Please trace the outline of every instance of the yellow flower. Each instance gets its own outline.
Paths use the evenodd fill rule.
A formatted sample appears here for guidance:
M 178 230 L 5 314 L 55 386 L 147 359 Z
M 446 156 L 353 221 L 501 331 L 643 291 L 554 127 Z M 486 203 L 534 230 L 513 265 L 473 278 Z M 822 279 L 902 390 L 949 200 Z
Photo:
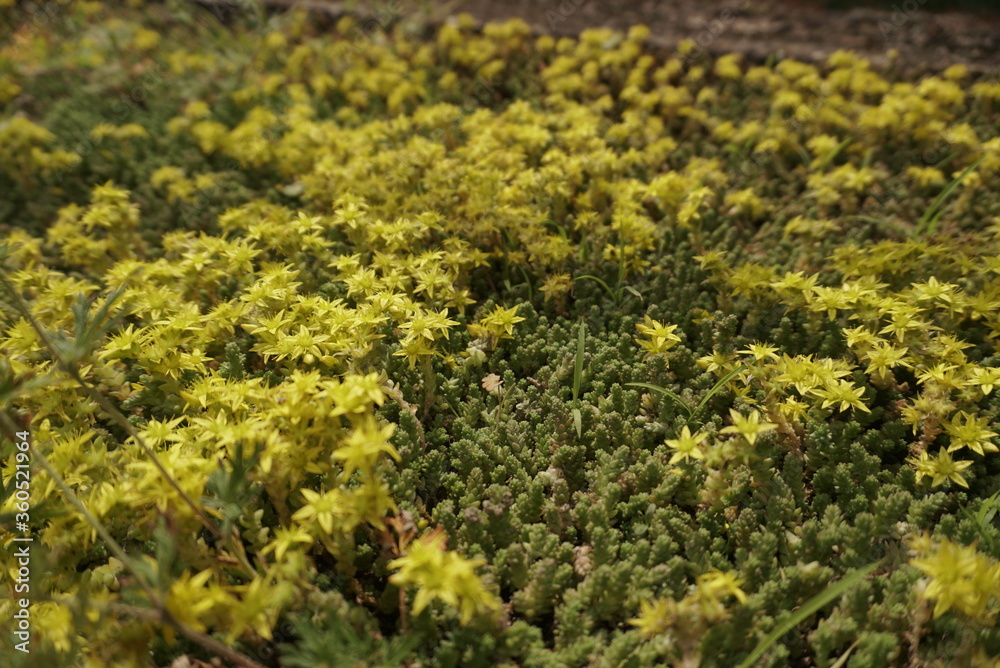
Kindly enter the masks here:
M 754 445 L 756 440 L 759 435 L 777 429 L 777 425 L 773 423 L 760 421 L 761 415 L 756 409 L 749 416 L 745 417 L 735 410 L 731 409 L 730 414 L 734 424 L 724 428 L 719 433 L 737 433 L 743 436 L 750 445 Z
M 978 418 L 961 411 L 945 424 L 945 430 L 951 438 L 951 443 L 948 448 L 948 453 L 966 447 L 982 456 L 987 452 L 996 452 L 1000 450 L 990 439 L 998 435 L 997 433 L 987 428 L 990 423 L 986 417 Z M 964 423 L 959 420 L 964 417 Z
M 710 373 L 720 371 L 727 374 L 731 369 L 731 365 L 738 360 L 736 355 L 713 351 L 713 354 L 699 358 L 696 362 L 697 365 Z
M 231 606 L 232 624 L 226 638 L 229 643 L 233 642 L 247 629 L 251 629 L 260 637 L 268 640 L 272 639 L 272 630 L 283 607 L 289 603 L 295 595 L 294 586 L 287 581 L 269 582 L 258 576 L 247 584 L 233 588 L 241 594 L 239 602 Z
M 540 289 L 545 295 L 545 301 L 549 300 L 569 292 L 572 286 L 572 280 L 570 275 L 565 273 L 551 275 L 546 279 Z
M 824 388 L 811 390 L 813 394 L 823 399 L 822 408 L 826 408 L 830 406 L 839 404 L 839 411 L 845 411 L 850 407 L 868 413 L 872 412 L 862 400 L 865 389 L 855 387 L 847 380 L 837 380 L 827 384 Z
M 33 626 L 44 640 L 49 643 L 58 651 L 62 653 L 70 653 L 73 644 L 74 628 L 73 612 L 66 605 L 52 602 L 42 602 L 32 604 L 30 610 L 33 622 Z
M 262 553 L 265 554 L 274 551 L 276 560 L 281 561 L 288 550 L 293 548 L 296 544 L 311 544 L 314 539 L 309 533 L 300 528 L 280 528 L 275 531 L 275 538 L 263 548 Z
M 924 573 L 930 580 L 923 592 L 925 598 L 936 601 L 933 615 L 936 619 L 952 608 L 989 624 L 995 616 L 996 611 L 990 609 L 990 604 L 1000 597 L 1000 563 L 980 553 L 972 546 L 962 546 L 944 537 L 936 546 L 925 533 L 910 541 L 911 548 L 918 554 L 909 563 Z
M 944 173 L 933 167 L 909 166 L 906 171 L 907 176 L 917 183 L 922 187 L 939 186 L 945 185 L 946 181 Z
M 743 354 L 752 355 L 757 363 L 767 359 L 778 360 L 777 352 L 779 348 L 756 342 L 749 345 L 746 349 L 737 352 Z
M 513 338 L 513 331 L 514 325 L 526 319 L 516 315 L 518 306 L 507 309 L 497 305 L 493 311 L 480 319 L 478 323 L 469 325 L 468 329 L 473 336 L 488 339 L 492 347 L 500 340 Z
M 988 396 L 996 386 L 1000 386 L 1000 368 L 986 368 L 977 366 L 972 370 L 973 376 L 973 383 L 978 385 L 984 396 Z
M 181 442 L 185 440 L 183 436 L 175 432 L 174 429 L 178 424 L 184 420 L 184 416 L 164 422 L 153 419 L 146 424 L 144 429 L 140 434 L 146 443 L 152 447 L 168 442 Z
M 166 608 L 175 619 L 198 631 L 204 631 L 206 627 L 203 621 L 209 611 L 218 605 L 227 606 L 231 603 L 231 598 L 225 591 L 218 587 L 207 586 L 209 581 L 213 576 L 213 569 L 207 569 L 195 575 L 185 573 L 171 584 L 166 600 Z
M 701 432 L 692 435 L 688 426 L 684 425 L 679 439 L 670 439 L 666 440 L 666 444 L 672 449 L 676 451 L 671 458 L 668 463 L 672 465 L 678 462 L 689 459 L 704 459 L 704 454 L 699 446 L 708 436 L 708 434 Z
M 715 63 L 714 72 L 719 78 L 737 80 L 742 77 L 742 71 L 739 64 L 741 58 L 741 54 L 727 54 L 718 58 Z
M 316 522 L 328 534 L 333 534 L 335 521 L 339 521 L 345 514 L 347 510 L 343 501 L 341 492 L 335 489 L 323 494 L 308 489 L 300 490 L 308 503 L 292 515 L 292 520 L 308 523 Z
M 732 595 L 741 603 L 747 602 L 747 595 L 739 588 L 743 581 L 736 577 L 735 571 L 722 572 L 714 569 L 697 577 L 697 583 L 702 590 L 710 593 L 714 596 L 719 596 Z
M 645 338 L 638 340 L 639 345 L 652 355 L 665 353 L 682 339 L 673 333 L 679 325 L 665 325 L 653 319 L 646 315 L 643 322 L 635 326 Z
M 400 460 L 400 455 L 389 440 L 395 432 L 396 427 L 393 423 L 378 428 L 373 419 L 369 418 L 360 425 L 356 427 L 339 448 L 333 451 L 333 457 L 343 462 L 343 476 L 345 480 L 356 470 L 360 470 L 367 475 L 371 475 L 382 453 L 386 453 L 398 461 Z
M 968 488 L 968 484 L 961 472 L 971 466 L 973 462 L 968 460 L 954 461 L 949 453 L 943 447 L 936 458 L 930 458 L 926 451 L 920 453 L 919 458 L 912 458 L 908 460 L 916 469 L 916 479 L 918 483 L 924 477 L 930 477 L 932 481 L 932 487 L 938 486 L 949 480 L 963 487 Z
M 869 363 L 865 373 L 882 378 L 886 377 L 891 369 L 896 366 L 911 367 L 910 363 L 905 360 L 908 352 L 908 348 L 896 348 L 886 341 L 879 339 L 872 348 L 867 351 L 863 356 Z
M 692 227 L 692 223 L 701 220 L 701 215 L 699 210 L 705 201 L 712 193 L 711 189 L 707 187 L 701 187 L 693 190 L 686 196 L 676 215 L 676 219 L 679 225 L 686 228 Z
M 671 627 L 677 617 L 677 604 L 674 600 L 667 598 L 661 598 L 651 603 L 646 601 L 640 601 L 640 612 L 638 616 L 628 620 L 629 623 L 639 628 L 639 632 L 646 637 L 651 637 L 662 633 Z
M 439 528 L 419 541 L 411 543 L 405 555 L 389 563 L 390 568 L 400 570 L 390 577 L 390 582 L 399 586 L 414 585 L 419 588 L 414 601 L 414 614 L 420 614 L 432 600 L 439 599 L 452 606 L 460 609 L 462 623 L 467 624 L 475 614 L 499 608 L 500 602 L 484 588 L 474 569 L 486 562 L 480 559 L 467 560 L 455 553 L 446 551 L 444 545 L 446 537 Z
M 498 334 L 501 332 L 507 337 L 513 337 L 513 325 L 526 319 L 516 315 L 518 307 L 507 309 L 497 305 L 492 313 L 482 319 L 479 323 L 489 330 Z

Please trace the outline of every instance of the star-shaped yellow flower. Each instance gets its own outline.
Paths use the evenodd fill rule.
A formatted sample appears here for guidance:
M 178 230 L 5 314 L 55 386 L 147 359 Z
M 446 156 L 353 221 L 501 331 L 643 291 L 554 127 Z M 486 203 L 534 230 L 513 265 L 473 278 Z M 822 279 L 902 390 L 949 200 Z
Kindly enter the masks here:
M 743 436 L 750 445 L 754 445 L 756 440 L 759 435 L 777 429 L 777 425 L 769 422 L 760 422 L 761 414 L 756 410 L 746 417 L 731 408 L 730 413 L 734 425 L 723 428 L 719 433 L 737 433 Z
M 680 461 L 691 459 L 704 459 L 704 454 L 699 446 L 709 435 L 701 432 L 692 435 L 688 426 L 684 425 L 679 439 L 669 439 L 665 442 L 670 448 L 676 451 L 669 461 L 669 464 L 674 464 Z

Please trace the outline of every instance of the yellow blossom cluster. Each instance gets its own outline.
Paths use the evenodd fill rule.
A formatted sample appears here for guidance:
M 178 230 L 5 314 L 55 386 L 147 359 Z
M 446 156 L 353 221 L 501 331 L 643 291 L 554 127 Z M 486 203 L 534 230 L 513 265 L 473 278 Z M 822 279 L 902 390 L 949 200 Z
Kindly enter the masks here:
M 746 603 L 747 595 L 740 587 L 742 581 L 732 572 L 723 572 L 713 569 L 698 576 L 689 593 L 680 600 L 662 598 L 651 601 L 641 600 L 639 616 L 629 620 L 644 636 L 653 637 L 663 634 L 668 634 L 682 654 L 680 658 L 684 665 L 698 665 L 701 653 L 697 649 L 697 641 L 711 625 L 721 623 L 731 615 L 724 601 L 731 596 L 740 604 Z
M 935 541 L 927 534 L 913 538 L 910 545 L 916 557 L 909 562 L 926 576 L 922 596 L 935 603 L 933 615 L 936 619 L 950 609 L 954 609 L 969 617 L 986 624 L 992 624 L 995 619 L 1000 598 L 1000 563 L 978 551 L 975 546 L 963 546 L 945 538 Z

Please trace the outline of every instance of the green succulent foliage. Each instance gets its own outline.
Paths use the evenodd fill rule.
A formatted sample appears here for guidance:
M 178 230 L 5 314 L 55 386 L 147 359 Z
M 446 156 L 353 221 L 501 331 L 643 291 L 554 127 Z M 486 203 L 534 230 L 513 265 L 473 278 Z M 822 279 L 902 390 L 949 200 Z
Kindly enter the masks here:
M 411 656 L 416 637 L 396 637 L 379 640 L 372 634 L 365 632 L 360 633 L 348 622 L 332 614 L 325 614 L 319 621 L 311 617 L 299 617 L 290 624 L 294 633 L 287 643 L 279 647 L 282 664 L 297 668 L 325 667 L 330 668 L 354 668 L 361 665 L 367 668 L 393 668 L 400 665 Z

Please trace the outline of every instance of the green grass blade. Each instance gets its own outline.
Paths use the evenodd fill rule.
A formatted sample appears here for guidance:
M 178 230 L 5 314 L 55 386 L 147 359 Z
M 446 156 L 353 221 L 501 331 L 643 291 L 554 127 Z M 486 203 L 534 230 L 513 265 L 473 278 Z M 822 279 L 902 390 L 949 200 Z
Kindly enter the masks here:
M 843 668 L 847 663 L 849 659 L 851 654 L 858 645 L 861 639 L 856 639 L 848 648 L 845 652 L 835 663 L 830 666 L 830 668 Z
M 751 668 L 764 655 L 767 650 L 785 635 L 823 607 L 841 596 L 849 589 L 873 571 L 880 562 L 875 562 L 853 572 L 829 586 L 810 600 L 796 611 L 764 638 L 743 662 L 739 664 L 739 668 Z
M 730 380 L 747 368 L 746 363 L 742 363 L 718 381 L 708 392 L 699 403 L 694 412 L 700 411 L 714 395 L 718 393 Z
M 589 279 L 593 280 L 599 283 L 607 292 L 612 298 L 614 300 L 616 296 L 615 292 L 611 289 L 609 285 L 599 277 L 591 275 L 583 275 L 578 277 L 573 280 Z
M 522 275 L 528 288 L 529 298 L 529 302 L 533 302 L 533 288 L 531 280 L 529 276 L 523 267 L 519 267 Z
M 581 322 L 578 332 L 577 345 L 573 383 L 573 400 L 576 401 L 578 399 L 582 383 L 583 367 L 583 359 L 585 350 L 586 330 L 586 324 Z
M 625 276 L 626 270 L 624 251 L 625 247 L 624 229 L 620 226 L 619 231 L 619 265 L 618 288 L 619 294 Z
M 684 408 L 687 412 L 689 416 L 693 415 L 693 411 L 687 403 L 679 396 L 670 390 L 662 387 L 646 383 L 626 383 L 626 386 L 634 386 L 655 391 L 671 399 L 678 405 Z
M 885 223 L 884 219 L 877 218 L 869 216 L 859 215 L 846 216 L 845 219 L 854 220 L 858 220 L 864 222 L 881 225 Z
M 931 166 L 938 169 L 942 169 L 959 155 L 959 152 L 955 151 L 948 154 L 940 161 Z
M 918 222 L 915 234 L 919 236 L 932 233 L 940 216 L 936 214 L 945 201 L 966 176 L 982 163 L 986 156 L 984 156 L 968 167 L 957 177 L 948 184 L 925 212 Z
M 1000 509 L 1000 490 L 984 500 L 976 516 L 977 521 L 984 526 L 990 524 Z
M 965 516 L 975 524 L 976 530 L 982 543 L 993 548 L 995 541 L 992 536 L 987 530 L 1000 508 L 1000 490 L 985 500 L 975 514 L 967 507 L 963 507 L 962 511 Z
M 866 152 L 864 157 L 862 160 L 861 168 L 863 169 L 869 167 L 873 158 L 874 154 L 874 148 L 869 148 Z
M 815 171 L 821 171 L 831 164 L 842 151 L 845 148 L 854 140 L 854 137 L 849 137 L 841 142 L 828 153 L 817 166 Z
M 572 412 L 573 417 L 574 425 L 578 438 L 582 438 L 582 416 L 581 412 L 579 408 L 574 408 Z

